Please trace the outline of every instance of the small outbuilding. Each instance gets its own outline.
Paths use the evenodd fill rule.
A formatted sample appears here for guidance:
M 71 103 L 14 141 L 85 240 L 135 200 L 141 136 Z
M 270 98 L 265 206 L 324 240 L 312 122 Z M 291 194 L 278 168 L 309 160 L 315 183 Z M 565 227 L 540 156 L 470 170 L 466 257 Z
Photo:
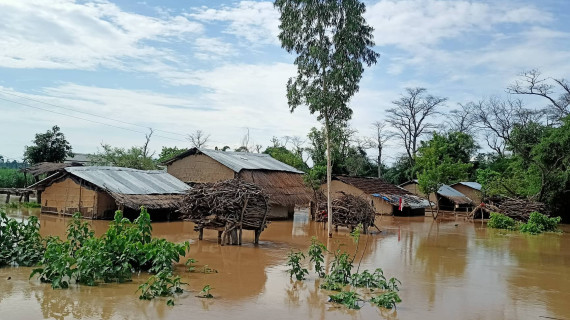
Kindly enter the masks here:
M 283 219 L 292 218 L 295 206 L 308 206 L 311 200 L 311 192 L 305 185 L 303 181 L 303 172 L 273 158 L 269 154 L 214 150 L 201 148 L 193 148 L 165 162 L 168 173 L 184 182 L 189 184 L 210 183 L 233 179 L 239 179 L 256 184 L 269 196 L 271 208 L 267 219 Z
M 372 204 L 376 212 L 382 214 L 390 214 L 400 216 L 420 216 L 425 215 L 425 208 L 430 206 L 428 200 L 415 195 L 405 189 L 389 183 L 380 178 L 342 176 L 332 176 L 331 187 L 331 197 L 336 197 L 337 193 L 342 192 L 365 198 Z M 326 193 L 326 184 L 324 184 L 321 189 Z M 400 199 L 402 202 L 402 210 L 399 210 L 400 204 Z
M 97 166 L 85 167 L 80 166 L 76 167 L 66 167 L 29 187 L 37 190 L 39 195 L 38 201 L 41 205 L 41 213 L 64 214 L 70 215 L 76 212 L 80 212 L 84 218 L 95 219 L 103 219 L 112 218 L 116 210 L 123 210 L 126 217 L 138 215 L 141 206 L 145 206 L 154 220 L 165 220 L 170 219 L 177 209 L 185 193 L 191 187 L 163 171 L 148 171 L 117 167 L 101 167 Z
M 473 201 L 469 197 L 448 185 L 442 185 L 437 191 L 436 195 L 430 193 L 429 197 L 419 190 L 418 180 L 411 180 L 400 185 L 400 186 L 410 192 L 422 197 L 428 198 L 430 202 L 436 203 L 440 210 L 459 211 L 468 211 L 472 209 L 473 205 Z
M 474 205 L 477 205 L 481 203 L 483 199 L 482 190 L 482 185 L 476 182 L 459 182 L 449 186 L 460 192 L 466 196 L 473 201 Z

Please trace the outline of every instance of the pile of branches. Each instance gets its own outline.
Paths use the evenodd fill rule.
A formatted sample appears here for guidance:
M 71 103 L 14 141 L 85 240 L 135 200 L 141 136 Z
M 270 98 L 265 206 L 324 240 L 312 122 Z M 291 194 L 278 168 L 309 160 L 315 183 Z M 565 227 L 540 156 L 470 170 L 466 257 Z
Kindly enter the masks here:
M 480 217 L 478 213 L 484 214 L 485 213 L 496 212 L 512 218 L 519 221 L 528 221 L 531 213 L 536 211 L 545 215 L 549 216 L 549 212 L 545 204 L 543 203 L 526 199 L 518 199 L 505 197 L 495 199 L 489 204 L 482 204 L 478 206 L 470 213 L 469 217 L 472 218 Z
M 179 211 L 183 219 L 191 221 L 195 223 L 197 228 L 218 229 L 226 228 L 226 232 L 233 228 L 242 228 L 248 230 L 257 230 L 261 231 L 267 227 L 267 215 L 270 209 L 268 197 L 259 186 L 239 179 L 233 179 L 214 183 L 206 183 L 194 185 L 183 198 Z
M 332 200 L 332 209 L 333 213 L 332 218 L 332 223 L 336 226 L 355 227 L 359 224 L 362 224 L 365 231 L 371 226 L 375 226 L 374 222 L 375 218 L 375 211 L 371 204 L 363 198 L 342 192 L 338 192 L 339 196 Z M 326 196 L 323 195 L 319 197 L 319 213 L 327 213 L 327 201 Z M 328 217 L 324 214 L 318 214 L 316 221 L 326 221 Z

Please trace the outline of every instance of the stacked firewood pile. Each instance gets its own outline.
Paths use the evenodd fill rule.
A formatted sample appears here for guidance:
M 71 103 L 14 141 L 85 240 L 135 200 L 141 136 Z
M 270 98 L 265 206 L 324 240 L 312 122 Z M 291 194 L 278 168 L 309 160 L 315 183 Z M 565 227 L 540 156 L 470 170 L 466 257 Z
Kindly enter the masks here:
M 481 204 L 472 210 L 468 217 L 475 218 L 481 214 L 493 212 L 500 213 L 520 221 L 528 221 L 531 212 L 536 211 L 546 215 L 549 215 L 547 208 L 543 203 L 531 200 L 510 198 L 504 197 L 506 198 L 495 199 L 489 204 Z
M 268 197 L 259 186 L 239 179 L 235 179 L 212 183 L 206 183 L 195 185 L 184 197 L 179 210 L 183 219 L 194 222 L 196 230 L 200 231 L 200 240 L 204 229 L 218 229 L 222 244 L 229 242 L 233 244 L 241 244 L 241 230 L 255 230 L 255 241 L 258 242 L 259 234 L 268 226 L 267 215 L 270 209 Z M 239 229 L 239 238 L 236 236 Z
M 336 227 L 341 226 L 348 227 L 352 229 L 359 224 L 362 224 L 364 233 L 367 233 L 368 228 L 374 226 L 375 212 L 371 204 L 363 198 L 342 192 L 338 192 L 338 196 L 332 200 L 332 209 L 333 213 L 332 218 L 332 224 Z M 321 214 L 318 214 L 316 221 L 327 221 L 327 198 L 323 194 L 319 199 L 318 207 Z

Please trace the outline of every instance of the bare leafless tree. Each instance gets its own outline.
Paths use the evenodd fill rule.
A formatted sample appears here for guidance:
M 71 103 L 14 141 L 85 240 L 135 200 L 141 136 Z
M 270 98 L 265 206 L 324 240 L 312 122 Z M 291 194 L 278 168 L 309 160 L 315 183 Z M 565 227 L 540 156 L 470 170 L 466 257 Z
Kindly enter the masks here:
M 455 132 L 459 132 L 467 134 L 472 134 L 474 130 L 474 122 L 475 120 L 473 116 L 472 104 L 468 103 L 464 104 L 459 103 L 459 109 L 450 110 L 447 122 L 450 130 Z
M 263 148 L 263 146 L 259 144 L 257 144 L 256 143 L 255 148 L 256 153 L 261 153 Z
M 469 103 L 469 108 L 472 112 L 473 118 L 477 127 L 483 130 L 483 134 L 488 146 L 501 156 L 505 155 L 505 147 L 510 141 L 511 132 L 516 123 L 517 124 L 524 126 L 531 122 L 539 122 L 543 114 L 541 111 L 536 111 L 525 108 L 521 99 L 501 99 L 497 97 L 492 97 L 487 100 L 482 100 L 475 103 Z
M 154 155 L 154 151 L 153 153 L 149 155 L 149 151 L 148 146 L 150 142 L 150 140 L 154 132 L 155 131 L 151 128 L 149 128 L 149 133 L 147 134 L 145 134 L 145 142 L 142 149 L 143 155 L 143 157 L 148 158 L 150 158 Z
M 430 117 L 438 113 L 438 108 L 444 105 L 448 98 L 432 96 L 427 94 L 425 88 L 406 88 L 405 93 L 399 99 L 392 102 L 396 107 L 388 110 L 388 115 L 387 122 L 396 129 L 398 136 L 404 144 L 410 165 L 413 165 L 419 142 L 421 136 L 428 133 L 433 129 L 438 128 L 435 124 L 430 122 Z
M 507 88 L 507 92 L 512 94 L 531 95 L 539 96 L 547 99 L 550 104 L 549 109 L 549 113 L 554 115 L 558 119 L 559 119 L 570 114 L 570 83 L 566 80 L 562 78 L 558 79 L 552 78 L 542 78 L 540 70 L 534 69 L 520 73 L 521 80 L 517 80 L 516 82 Z M 555 98 L 557 86 L 561 91 L 560 96 Z
M 206 147 L 206 145 L 210 137 L 210 134 L 207 134 L 201 130 L 196 130 L 195 132 L 188 135 L 188 139 L 191 143 L 193 147 L 198 148 Z
M 382 162 L 383 150 L 388 141 L 396 136 L 395 132 L 391 131 L 387 128 L 388 126 L 387 122 L 383 121 L 377 121 L 371 124 L 376 131 L 376 135 L 372 142 L 371 146 L 377 148 L 378 152 L 377 160 L 378 166 L 378 178 L 382 178 Z
M 235 151 L 242 152 L 250 152 L 250 150 L 254 150 L 255 146 L 254 145 L 250 145 L 250 132 L 249 128 L 246 128 L 246 131 L 244 135 L 241 140 L 240 147 L 235 150 Z

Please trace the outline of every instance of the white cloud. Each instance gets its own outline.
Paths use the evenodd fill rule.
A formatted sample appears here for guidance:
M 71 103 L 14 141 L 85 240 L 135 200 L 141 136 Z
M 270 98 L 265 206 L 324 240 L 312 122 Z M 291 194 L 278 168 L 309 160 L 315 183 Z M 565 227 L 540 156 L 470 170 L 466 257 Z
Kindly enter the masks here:
M 147 41 L 187 40 L 203 30 L 201 24 L 189 20 L 182 16 L 172 16 L 157 18 L 122 11 L 117 5 L 106 1 L 78 2 L 71 0 L 61 0 L 49 1 L 34 0 L 32 1 L 12 1 L 0 3 L 0 47 L 4 48 L 0 53 L 0 67 L 14 68 L 94 69 L 100 66 L 115 68 L 128 68 L 125 59 L 134 59 L 140 61 L 157 60 L 176 60 L 169 50 L 150 45 Z
M 125 147 L 142 144 L 146 127 L 186 134 L 200 128 L 212 135 L 212 145 L 237 147 L 246 127 L 250 128 L 252 141 L 267 146 L 272 136 L 296 135 L 305 136 L 309 128 L 318 124 L 304 107 L 291 114 L 288 109 L 285 94 L 285 83 L 294 70 L 293 65 L 276 63 L 265 65 L 225 65 L 210 71 L 201 71 L 193 75 L 192 83 L 205 89 L 203 94 L 187 95 L 169 95 L 146 91 L 96 87 L 68 84 L 46 88 L 35 94 L 27 94 L 0 87 L 0 97 L 43 108 L 135 130 L 142 133 L 131 132 L 112 127 L 68 117 L 5 102 L 0 103 L 4 117 L 22 119 L 22 121 L 5 123 L 0 128 L 0 135 L 8 136 L 9 132 L 15 132 L 24 127 L 33 128 L 31 132 L 47 131 L 38 124 L 59 124 L 79 152 L 93 152 L 101 142 Z M 188 146 L 185 142 L 169 140 L 158 135 L 184 140 L 184 137 L 156 131 L 151 147 L 158 151 L 162 145 Z M 3 95 L 2 90 L 74 110 L 66 110 L 9 95 Z M 87 112 L 140 125 L 133 126 L 90 116 Z M 25 145 L 31 138 L 25 135 L 19 135 L 13 142 L 17 145 Z
M 516 24 L 539 24 L 548 22 L 552 19 L 551 15 L 529 5 L 523 6 L 512 3 L 495 2 L 489 3 L 466 1 L 418 0 L 393 1 L 389 0 L 382 0 L 368 7 L 365 16 L 369 24 L 375 28 L 375 43 L 380 46 L 391 45 L 410 50 L 418 50 L 428 46 L 439 44 L 442 40 L 469 36 L 472 32 L 491 32 L 496 25 L 509 23 Z
M 194 43 L 195 51 L 194 56 L 199 59 L 204 60 L 215 60 L 229 57 L 237 55 L 237 50 L 228 42 L 215 38 L 198 38 Z
M 194 13 L 188 14 L 188 16 L 199 21 L 208 22 L 226 22 L 230 23 L 224 32 L 235 35 L 246 40 L 251 44 L 257 45 L 262 44 L 278 44 L 277 36 L 279 32 L 278 28 L 279 18 L 278 12 L 274 7 L 272 2 L 240 1 L 236 6 L 223 6 L 219 9 L 215 9 L 204 7 L 200 8 L 196 8 Z

